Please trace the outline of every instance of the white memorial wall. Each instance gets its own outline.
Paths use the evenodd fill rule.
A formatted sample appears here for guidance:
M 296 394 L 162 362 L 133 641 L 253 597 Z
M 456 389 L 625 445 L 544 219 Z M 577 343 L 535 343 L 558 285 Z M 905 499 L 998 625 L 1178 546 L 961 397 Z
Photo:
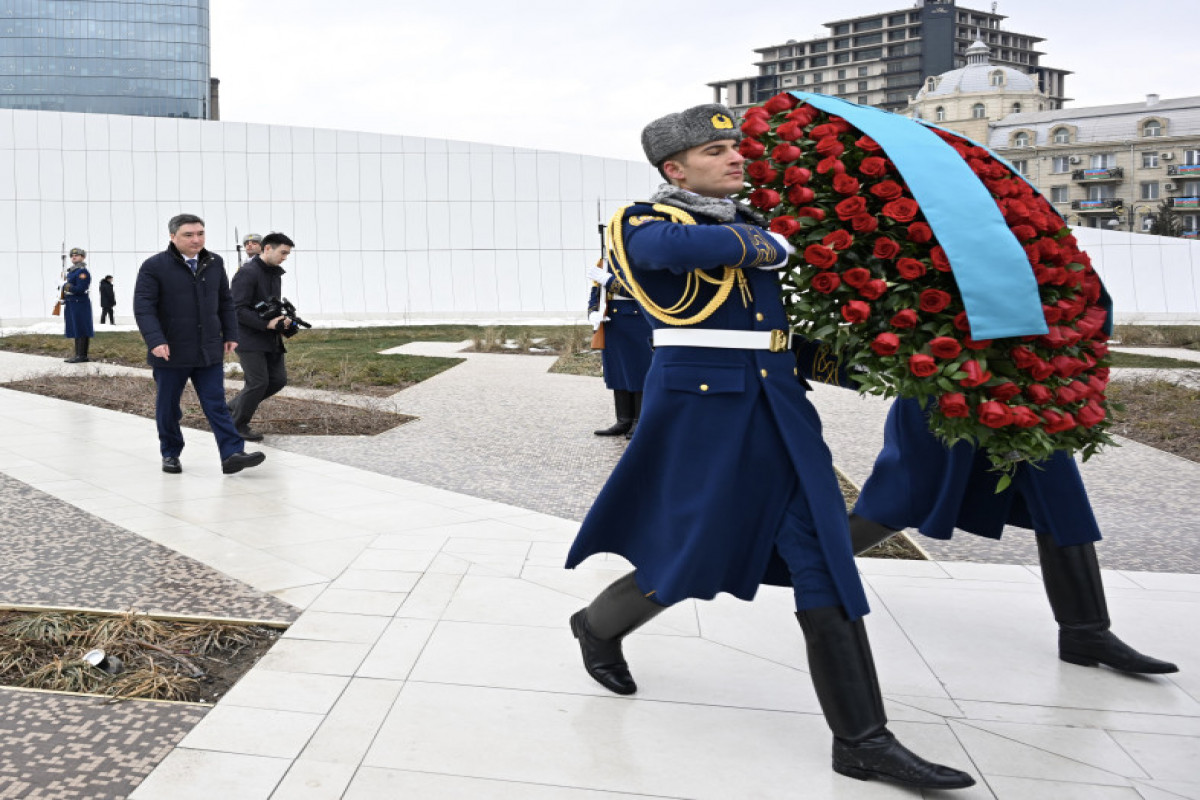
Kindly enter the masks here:
M 95 276 L 114 275 L 118 318 L 130 316 L 133 284 L 141 261 L 167 246 L 167 219 L 184 211 L 205 218 L 209 249 L 235 262 L 235 233 L 285 231 L 298 245 L 285 267 L 284 291 L 306 319 L 393 319 L 399 321 L 585 317 L 588 286 L 583 270 L 598 258 L 597 210 L 606 219 L 623 202 L 647 197 L 661 179 L 646 163 L 448 140 L 230 122 L 11 110 L 0 110 L 0 327 L 47 320 L 59 281 L 61 248 L 84 247 Z

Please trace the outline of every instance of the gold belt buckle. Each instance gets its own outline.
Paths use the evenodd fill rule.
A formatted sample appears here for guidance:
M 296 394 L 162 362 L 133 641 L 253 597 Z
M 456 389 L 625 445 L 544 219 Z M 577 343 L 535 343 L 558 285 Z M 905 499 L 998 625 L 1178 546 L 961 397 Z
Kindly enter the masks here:
M 789 340 L 788 330 L 775 329 L 770 332 L 770 337 L 769 352 L 782 352 L 788 350 Z

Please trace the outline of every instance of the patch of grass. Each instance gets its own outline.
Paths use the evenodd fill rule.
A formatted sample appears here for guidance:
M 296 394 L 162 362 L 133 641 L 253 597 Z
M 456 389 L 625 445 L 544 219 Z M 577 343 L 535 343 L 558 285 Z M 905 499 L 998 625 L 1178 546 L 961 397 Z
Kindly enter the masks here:
M 1113 433 L 1200 463 L 1200 391 L 1161 380 L 1112 381 L 1108 388 L 1108 398 L 1124 408 L 1113 412 Z
M 1140 346 L 1173 347 L 1200 350 L 1200 326 L 1190 326 L 1184 325 L 1172 326 L 1126 325 L 1115 325 L 1112 339 L 1124 346 Z
M 580 352 L 562 354 L 548 372 L 556 373 L 589 376 L 594 377 L 602 377 L 601 352 L 588 350 Z
M 1193 369 L 1200 369 L 1200 362 L 1158 356 L 1154 356 L 1113 350 L 1109 355 L 1111 367 L 1118 368 Z

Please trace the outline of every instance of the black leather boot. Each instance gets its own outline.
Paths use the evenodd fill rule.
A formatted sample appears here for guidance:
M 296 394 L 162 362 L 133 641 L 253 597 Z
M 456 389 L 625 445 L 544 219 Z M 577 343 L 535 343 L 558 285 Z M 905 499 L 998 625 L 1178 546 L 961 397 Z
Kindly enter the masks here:
M 1048 534 L 1036 534 L 1043 581 L 1054 616 L 1059 625 L 1059 658 L 1069 663 L 1086 666 L 1105 665 L 1117 670 L 1134 673 L 1160 674 L 1178 672 L 1175 664 L 1147 656 L 1131 648 L 1110 631 L 1110 620 L 1096 553 L 1092 543 L 1059 547 Z
M 854 555 L 860 555 L 887 540 L 898 532 L 859 515 L 852 513 L 849 516 L 849 525 L 853 551 Z
M 862 620 L 849 621 L 840 605 L 800 611 L 795 613 L 804 632 L 811 678 L 827 723 L 833 732 L 833 769 L 837 773 L 861 780 L 880 779 L 914 787 L 936 789 L 966 788 L 975 784 L 974 778 L 964 772 L 925 760 L 904 747 L 889 730 L 867 634 Z
M 579 641 L 585 669 L 600 684 L 614 693 L 625 695 L 638 691 L 622 652 L 622 639 L 627 635 L 663 611 L 665 607 L 655 602 L 644 595 L 634 579 L 635 573 L 630 573 L 616 581 L 599 594 L 589 606 L 579 611 L 570 618 L 570 625 L 575 638 Z
M 608 428 L 594 431 L 596 436 L 616 436 L 626 434 L 633 426 L 634 410 L 633 393 L 622 390 L 614 390 L 614 400 L 617 422 Z
M 632 423 L 629 430 L 625 432 L 625 439 L 631 439 L 636 431 L 640 418 L 643 393 L 639 391 L 630 393 L 633 398 L 633 416 Z
M 81 363 L 88 362 L 87 351 L 88 337 L 75 337 L 74 342 L 75 353 L 73 357 L 65 359 L 65 363 Z

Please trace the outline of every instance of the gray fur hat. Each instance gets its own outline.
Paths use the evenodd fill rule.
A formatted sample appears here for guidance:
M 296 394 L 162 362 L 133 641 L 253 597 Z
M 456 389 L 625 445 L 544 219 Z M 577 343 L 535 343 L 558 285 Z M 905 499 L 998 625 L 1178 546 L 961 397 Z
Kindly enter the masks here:
M 650 123 L 643 129 L 641 141 L 645 154 L 652 165 L 658 167 L 672 155 L 708 142 L 726 139 L 741 140 L 742 134 L 735 122 L 732 112 L 722 104 L 703 104 L 677 113 L 669 114 Z
M 84 257 L 87 255 L 86 251 L 82 248 L 75 247 L 70 250 L 69 255 L 72 256 L 78 255 Z

